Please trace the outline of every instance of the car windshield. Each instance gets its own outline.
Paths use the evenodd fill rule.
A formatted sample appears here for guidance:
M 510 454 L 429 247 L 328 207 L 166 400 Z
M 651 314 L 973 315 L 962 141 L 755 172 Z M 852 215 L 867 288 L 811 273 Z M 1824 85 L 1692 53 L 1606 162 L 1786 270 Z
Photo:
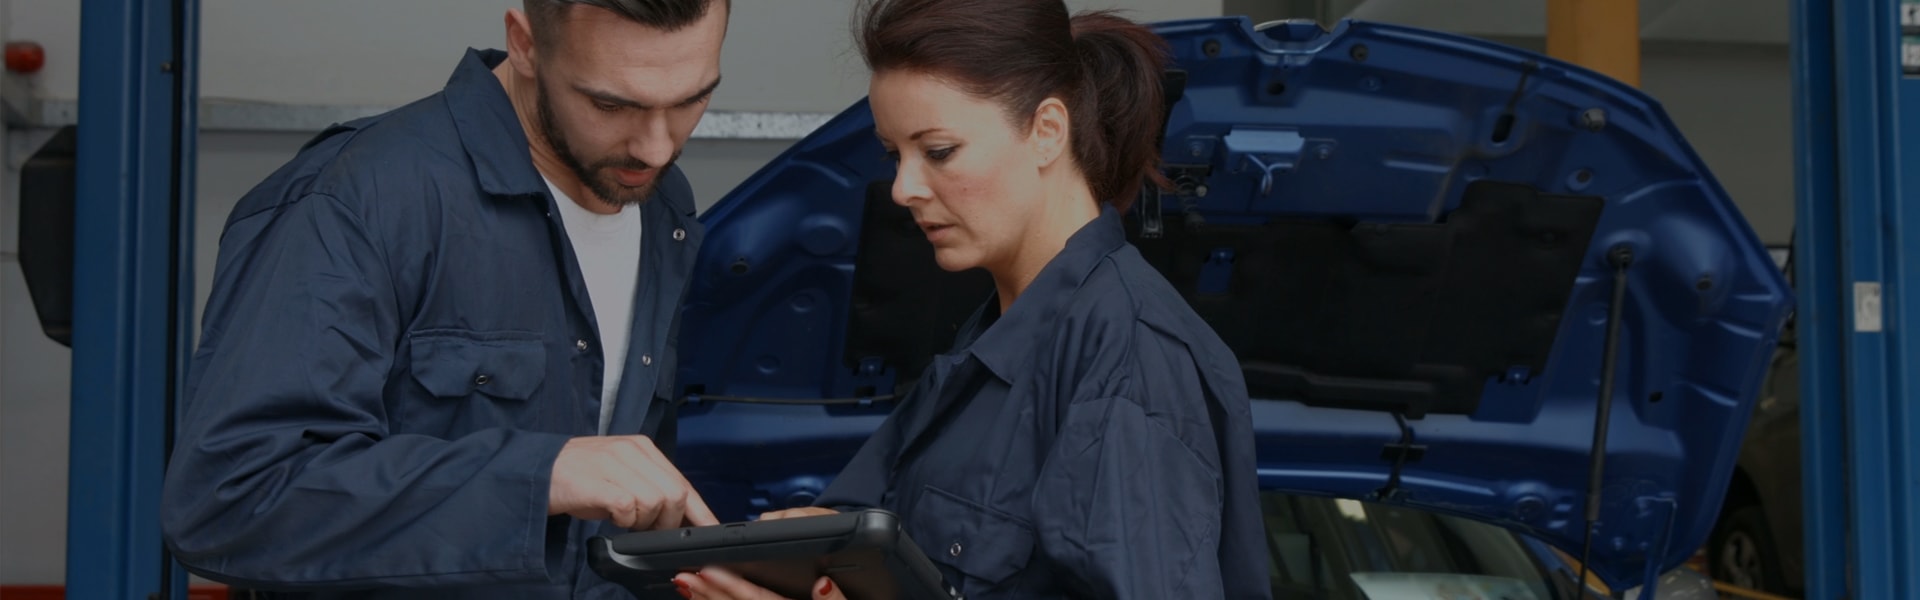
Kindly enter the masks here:
M 1548 570 L 1513 533 L 1484 523 L 1399 506 L 1264 491 L 1262 502 L 1269 544 L 1274 597 L 1279 600 L 1397 600 L 1457 598 L 1479 598 L 1513 600 L 1552 600 L 1558 596 L 1548 578 Z

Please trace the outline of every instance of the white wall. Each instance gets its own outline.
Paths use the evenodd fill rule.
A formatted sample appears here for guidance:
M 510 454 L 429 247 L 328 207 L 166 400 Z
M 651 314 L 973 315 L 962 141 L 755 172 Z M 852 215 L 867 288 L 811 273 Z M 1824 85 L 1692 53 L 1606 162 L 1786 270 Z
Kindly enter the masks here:
M 326 2 L 203 0 L 203 97 L 306 104 L 397 105 L 439 89 L 466 47 L 501 47 L 504 11 L 518 0 L 330 0 Z M 0 584 L 60 583 L 64 580 L 66 471 L 70 352 L 41 335 L 14 256 L 16 169 L 47 132 L 9 132 L 6 165 L 0 179 L 0 295 Z M 726 82 L 716 93 L 713 110 L 836 112 L 864 94 L 865 76 L 848 38 L 849 0 L 738 0 L 722 62 Z M 308 134 L 266 133 L 209 133 L 201 136 L 197 170 L 196 306 L 205 301 L 220 226 L 239 197 L 292 155 Z M 47 48 L 45 71 L 27 83 L 46 98 L 73 99 L 78 90 L 79 3 L 74 0 L 0 0 L 0 29 L 10 39 L 33 39 Z M 704 208 L 786 147 L 788 142 L 695 140 L 681 159 Z M 1143 21 L 1220 14 L 1222 0 L 1068 0 L 1074 8 L 1116 7 Z M 775 36 L 799 42 L 776 45 Z

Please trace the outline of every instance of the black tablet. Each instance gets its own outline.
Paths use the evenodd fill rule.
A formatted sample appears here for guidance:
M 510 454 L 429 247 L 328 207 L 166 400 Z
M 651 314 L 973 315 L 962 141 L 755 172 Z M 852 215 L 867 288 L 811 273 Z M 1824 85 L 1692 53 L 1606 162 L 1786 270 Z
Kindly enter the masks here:
M 830 575 L 849 600 L 955 600 L 958 595 L 903 530 L 896 515 L 879 509 L 854 512 L 594 537 L 590 542 L 590 565 L 600 575 L 637 593 L 673 589 L 672 576 L 710 566 L 721 566 L 786 598 L 810 599 L 812 585 L 821 575 Z

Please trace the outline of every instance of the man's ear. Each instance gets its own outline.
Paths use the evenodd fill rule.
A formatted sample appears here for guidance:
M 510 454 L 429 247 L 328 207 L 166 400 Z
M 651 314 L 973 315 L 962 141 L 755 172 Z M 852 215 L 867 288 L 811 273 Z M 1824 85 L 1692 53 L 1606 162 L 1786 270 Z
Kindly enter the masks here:
M 534 35 L 528 15 L 519 9 L 510 9 L 506 12 L 505 21 L 508 50 L 508 59 L 516 74 L 520 77 L 530 79 L 535 78 L 535 42 Z
M 1030 141 L 1035 149 L 1039 167 L 1044 168 L 1054 164 L 1069 151 L 1071 142 L 1069 134 L 1070 128 L 1070 116 L 1064 102 L 1054 97 L 1048 97 L 1037 106 L 1032 118 L 1029 135 Z

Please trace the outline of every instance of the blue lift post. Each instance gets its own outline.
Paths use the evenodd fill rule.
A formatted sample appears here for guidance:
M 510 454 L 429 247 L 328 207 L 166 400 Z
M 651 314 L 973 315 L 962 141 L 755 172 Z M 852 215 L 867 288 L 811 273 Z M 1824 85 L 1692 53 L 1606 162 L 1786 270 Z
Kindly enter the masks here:
M 1920 480 L 1912 476 L 1920 466 L 1920 307 L 1920 78 L 1902 74 L 1902 17 L 1912 0 L 1793 0 L 1793 57 L 1797 151 L 1796 281 L 1799 289 L 1807 578 L 1807 599 L 1920 597 Z
M 82 5 L 77 164 L 72 388 L 66 579 L 67 598 L 79 600 L 185 598 L 186 577 L 164 552 L 158 518 L 160 489 L 173 418 L 172 404 L 183 384 L 191 330 L 193 187 L 197 101 L 197 1 L 89 0 Z

